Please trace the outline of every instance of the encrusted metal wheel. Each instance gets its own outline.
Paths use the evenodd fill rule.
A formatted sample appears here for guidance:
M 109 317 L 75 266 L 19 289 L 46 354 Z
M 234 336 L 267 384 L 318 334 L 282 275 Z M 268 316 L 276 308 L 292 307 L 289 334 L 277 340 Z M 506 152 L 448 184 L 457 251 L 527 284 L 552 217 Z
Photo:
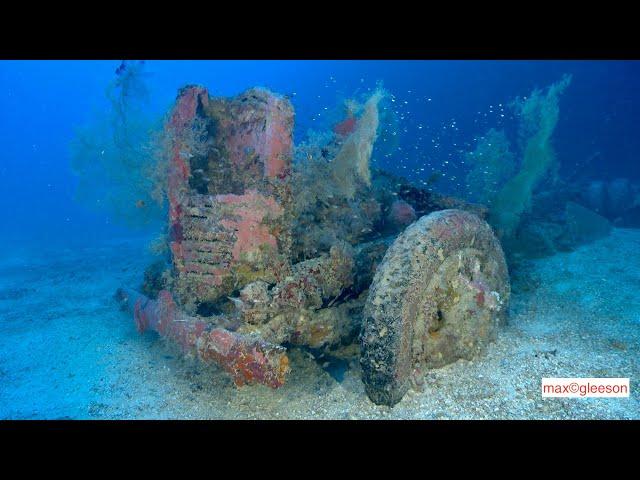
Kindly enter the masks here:
M 439 367 L 461 358 L 469 359 L 481 351 L 496 335 L 497 327 L 504 322 L 510 291 L 508 272 L 502 249 L 488 224 L 472 213 L 452 209 L 439 211 L 423 217 L 408 227 L 392 244 L 377 270 L 370 289 L 364 311 L 363 329 L 361 334 L 363 379 L 368 396 L 375 403 L 393 406 L 403 397 L 410 385 L 413 375 L 421 375 L 422 369 Z

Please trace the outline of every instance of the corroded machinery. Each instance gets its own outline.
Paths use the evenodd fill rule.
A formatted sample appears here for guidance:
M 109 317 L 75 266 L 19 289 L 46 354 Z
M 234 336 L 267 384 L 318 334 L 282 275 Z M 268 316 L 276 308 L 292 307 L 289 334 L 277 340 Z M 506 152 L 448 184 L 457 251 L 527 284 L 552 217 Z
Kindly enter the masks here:
M 132 311 L 139 332 L 150 329 L 173 341 L 185 352 L 207 362 L 215 362 L 231 375 L 237 385 L 260 383 L 276 388 L 283 385 L 290 367 L 286 351 L 293 346 L 328 348 L 360 341 L 365 390 L 375 403 L 395 405 L 422 370 L 476 355 L 496 334 L 497 328 L 504 320 L 509 294 L 508 274 L 501 247 L 484 219 L 485 208 L 423 190 L 382 172 L 370 172 L 368 163 L 378 126 L 377 97 L 372 96 L 358 116 L 352 113 L 337 126 L 329 143 L 319 149 L 322 165 L 297 167 L 293 161 L 293 108 L 287 99 L 263 89 L 251 89 L 231 99 L 211 97 L 203 86 L 188 86 L 181 90 L 166 125 L 168 157 L 169 243 L 171 255 L 168 275 L 156 291 L 141 292 L 124 287 L 117 292 L 122 304 Z M 310 198 L 311 183 L 318 187 L 318 194 Z

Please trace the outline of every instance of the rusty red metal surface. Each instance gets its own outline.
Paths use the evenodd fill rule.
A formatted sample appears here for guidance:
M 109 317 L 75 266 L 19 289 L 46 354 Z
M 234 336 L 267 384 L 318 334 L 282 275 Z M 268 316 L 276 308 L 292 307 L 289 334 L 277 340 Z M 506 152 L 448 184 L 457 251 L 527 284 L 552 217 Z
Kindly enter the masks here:
M 214 301 L 231 293 L 236 287 L 258 279 L 273 280 L 274 272 L 286 271 L 290 246 L 290 219 L 286 214 L 291 198 L 289 180 L 291 173 L 293 110 L 287 99 L 263 89 L 252 89 L 232 99 L 209 97 L 206 88 L 193 86 L 182 89 L 165 128 L 172 140 L 168 190 L 170 226 L 170 246 L 176 277 L 174 292 L 180 303 Z M 189 131 L 198 119 L 206 126 L 210 142 L 204 155 L 200 152 L 194 155 Z M 198 187 L 193 186 L 194 177 L 199 181 Z
M 333 131 L 338 134 L 345 137 L 349 135 L 355 131 L 356 125 L 356 119 L 353 115 L 349 115 L 348 117 L 334 126 Z
M 190 173 L 190 167 L 185 154 L 188 147 L 185 143 L 184 131 L 190 128 L 195 117 L 199 102 L 206 106 L 208 102 L 208 91 L 203 87 L 191 86 L 185 88 L 181 91 L 166 128 L 170 131 L 173 139 L 168 179 L 169 214 L 171 230 L 174 237 L 174 243 L 180 244 L 182 239 L 181 232 L 181 221 L 183 214 L 183 208 L 188 192 L 188 181 Z
M 195 354 L 202 361 L 216 363 L 231 375 L 236 386 L 258 383 L 275 388 L 282 386 L 289 369 L 289 363 L 285 348 L 248 335 L 243 335 L 220 328 L 216 328 L 209 323 L 195 317 L 188 316 L 178 308 L 171 294 L 165 290 L 161 291 L 157 300 L 153 300 L 133 290 L 122 288 L 117 291 L 117 297 L 125 309 L 132 311 L 137 328 L 140 333 L 151 330 L 172 341 L 185 353 Z

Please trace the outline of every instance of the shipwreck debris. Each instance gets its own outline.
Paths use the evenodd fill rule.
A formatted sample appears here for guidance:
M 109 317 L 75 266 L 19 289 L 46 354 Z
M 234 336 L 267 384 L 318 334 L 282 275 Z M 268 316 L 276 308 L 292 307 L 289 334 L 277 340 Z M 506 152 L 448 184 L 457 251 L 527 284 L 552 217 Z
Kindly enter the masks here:
M 215 362 L 230 374 L 236 386 L 258 383 L 277 388 L 283 385 L 289 369 L 289 361 L 284 348 L 278 345 L 270 344 L 259 338 L 228 331 L 222 328 L 216 328 L 210 323 L 198 318 L 187 315 L 178 308 L 171 294 L 165 290 L 161 291 L 157 300 L 153 300 L 133 290 L 121 288 L 117 293 L 117 298 L 123 307 L 133 314 L 137 329 L 141 333 L 152 330 L 175 343 L 184 353 L 193 355 L 207 363 Z
M 263 89 L 252 89 L 232 99 L 211 98 L 203 87 L 191 86 L 181 91 L 166 128 L 173 140 L 168 192 L 170 207 L 170 243 L 174 267 L 176 271 L 174 290 L 181 304 L 193 312 L 195 302 L 215 301 L 232 293 L 238 286 L 258 279 L 273 280 L 274 273 L 286 270 L 290 245 L 290 219 L 285 213 L 290 200 L 289 180 L 292 142 L 293 110 L 288 100 Z M 207 139 L 210 145 L 203 157 L 193 158 L 188 155 L 195 148 L 185 140 L 197 119 L 206 123 L 211 138 Z M 192 164 L 202 165 L 207 172 L 206 181 L 194 189 L 192 184 Z
M 363 377 L 367 393 L 375 403 L 393 406 L 400 400 L 409 387 L 414 370 L 443 366 L 460 358 L 470 359 L 485 347 L 490 340 L 494 339 L 499 325 L 504 321 L 510 292 L 507 267 L 502 250 L 490 227 L 475 215 L 459 210 L 443 210 L 423 217 L 404 231 L 390 247 L 375 274 L 364 310 L 361 336 Z
M 203 86 L 188 86 L 181 90 L 165 127 L 169 157 L 168 180 L 170 265 L 159 264 L 147 271 L 142 292 L 122 287 L 116 294 L 123 308 L 132 313 L 139 331 L 152 330 L 176 344 L 184 353 L 221 366 L 238 385 L 258 383 L 277 388 L 283 384 L 290 367 L 285 347 L 303 347 L 325 352 L 349 346 L 353 351 L 359 333 L 362 340 L 362 362 L 367 393 L 375 403 L 396 404 L 412 382 L 419 386 L 422 369 L 440 366 L 461 357 L 467 358 L 481 350 L 503 318 L 509 295 L 508 275 L 500 246 L 484 220 L 487 208 L 418 188 L 405 180 L 370 168 L 369 163 L 378 128 L 378 105 L 385 93 L 377 89 L 356 115 L 354 111 L 335 130 L 299 150 L 304 162 L 292 163 L 293 108 L 286 98 L 257 87 L 230 99 L 211 97 Z

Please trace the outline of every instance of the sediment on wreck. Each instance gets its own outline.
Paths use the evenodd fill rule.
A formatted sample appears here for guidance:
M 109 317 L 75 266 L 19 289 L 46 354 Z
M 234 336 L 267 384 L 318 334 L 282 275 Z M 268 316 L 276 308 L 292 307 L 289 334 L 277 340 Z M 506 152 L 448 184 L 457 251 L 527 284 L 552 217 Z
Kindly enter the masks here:
M 170 278 L 159 278 L 159 269 L 151 271 L 145 284 L 149 293 L 159 289 L 156 300 L 123 288 L 117 293 L 124 306 L 133 312 L 139 331 L 151 329 L 202 361 L 217 363 L 231 375 L 237 385 L 257 383 L 280 387 L 289 368 L 284 346 L 330 349 L 356 339 L 363 321 L 367 322 L 366 303 L 371 296 L 370 286 L 400 231 L 420 223 L 419 217 L 433 211 L 456 207 L 486 217 L 483 207 L 429 192 L 398 178 L 371 170 L 369 164 L 379 125 L 378 104 L 384 94 L 379 89 L 368 99 L 357 118 L 353 113 L 324 139 L 329 143 L 313 145 L 309 161 L 292 167 L 293 109 L 287 99 L 263 89 L 252 89 L 230 99 L 211 97 L 203 86 L 190 86 L 182 89 L 166 124 L 170 162 L 168 172 L 169 238 L 172 266 Z M 476 225 L 464 215 L 480 219 L 460 211 L 448 220 Z M 484 301 L 484 286 L 470 285 L 471 290 Z M 419 281 L 418 273 L 407 280 Z
M 190 354 L 207 363 L 216 363 L 229 373 L 237 386 L 248 384 L 259 383 L 275 388 L 282 386 L 289 369 L 289 363 L 285 348 L 271 344 L 259 338 L 245 335 L 214 327 L 212 323 L 196 317 L 191 317 L 180 310 L 169 292 L 165 290 L 161 291 L 156 301 L 130 289 L 120 288 L 116 295 L 123 308 L 133 314 L 137 329 L 141 333 L 151 329 L 176 344 L 184 354 Z
M 170 245 L 175 273 L 173 290 L 182 307 L 193 313 L 198 303 L 217 301 L 245 284 L 256 280 L 275 281 L 278 274 L 288 269 L 291 234 L 289 208 L 291 197 L 289 182 L 291 161 L 293 110 L 288 100 L 263 89 L 252 89 L 232 99 L 212 98 L 204 87 L 190 86 L 181 91 L 166 128 L 172 140 L 168 192 L 170 207 Z M 206 139 L 198 139 L 206 143 L 203 154 L 197 154 L 198 148 L 188 141 L 196 122 L 204 123 Z
M 372 281 L 363 314 L 363 326 L 361 335 L 363 379 L 368 396 L 376 403 L 393 406 L 401 400 L 414 377 L 420 377 L 424 368 L 438 368 L 460 358 L 471 359 L 496 337 L 498 327 L 504 322 L 510 294 L 507 266 L 499 243 L 488 224 L 475 215 L 459 210 L 450 209 L 436 212 L 423 217 L 405 230 L 388 249 Z

